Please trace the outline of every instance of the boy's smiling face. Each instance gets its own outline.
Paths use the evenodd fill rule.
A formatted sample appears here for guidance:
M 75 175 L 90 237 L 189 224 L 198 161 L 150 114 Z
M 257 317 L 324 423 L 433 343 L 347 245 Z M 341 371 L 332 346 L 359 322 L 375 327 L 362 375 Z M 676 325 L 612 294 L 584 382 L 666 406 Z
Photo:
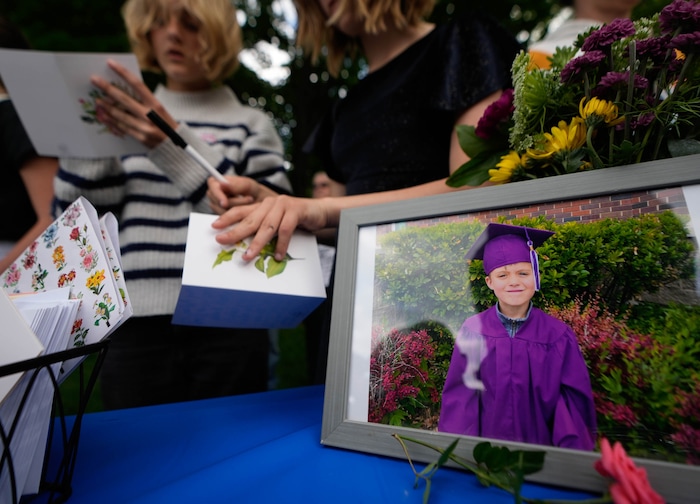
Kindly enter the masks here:
M 535 292 L 535 278 L 532 267 L 531 262 L 520 262 L 496 268 L 485 278 L 487 286 L 493 291 L 499 301 L 499 307 L 502 313 L 511 318 L 521 318 L 525 316 L 529 307 L 529 303 Z

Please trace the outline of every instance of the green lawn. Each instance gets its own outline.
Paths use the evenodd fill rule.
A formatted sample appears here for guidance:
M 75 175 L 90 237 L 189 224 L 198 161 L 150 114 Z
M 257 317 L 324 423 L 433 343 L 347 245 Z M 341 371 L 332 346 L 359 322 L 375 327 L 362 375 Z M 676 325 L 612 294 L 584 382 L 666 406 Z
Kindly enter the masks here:
M 277 389 L 291 388 L 308 385 L 305 351 L 305 333 L 302 325 L 294 329 L 285 329 L 279 331 L 279 360 L 276 367 Z M 67 415 L 75 414 L 79 408 L 80 386 L 80 370 L 76 368 L 60 387 L 63 404 Z M 103 409 L 100 393 L 98 382 L 89 398 L 86 408 L 86 412 L 97 412 Z M 83 378 L 85 382 L 91 374 L 95 364 L 96 356 L 88 356 L 83 363 Z

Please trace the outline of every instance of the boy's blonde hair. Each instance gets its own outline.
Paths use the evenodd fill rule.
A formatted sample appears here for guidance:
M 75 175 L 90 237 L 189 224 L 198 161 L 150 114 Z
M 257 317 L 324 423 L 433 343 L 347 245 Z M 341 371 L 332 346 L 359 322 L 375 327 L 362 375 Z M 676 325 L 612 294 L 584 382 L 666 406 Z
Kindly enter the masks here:
M 346 54 L 354 55 L 358 48 L 358 41 L 344 34 L 332 26 L 346 12 L 364 20 L 364 29 L 369 33 L 379 33 L 387 29 L 387 22 L 392 22 L 398 28 L 414 26 L 431 14 L 437 0 L 340 0 L 335 15 L 327 20 L 317 0 L 294 0 L 299 14 L 299 25 L 297 35 L 297 45 L 309 52 L 313 62 L 317 61 L 325 46 L 327 50 L 326 58 L 328 70 L 333 76 L 337 76 Z
M 235 8 L 230 0 L 178 0 L 177 4 L 201 23 L 199 34 L 202 51 L 200 55 L 206 76 L 211 82 L 220 83 L 232 74 L 237 68 L 239 64 L 238 56 L 243 46 L 241 29 L 238 23 Z M 160 17 L 168 11 L 172 2 L 171 0 L 128 0 L 121 8 L 130 44 L 141 68 L 148 71 L 163 72 L 157 62 L 149 36 L 150 31 Z

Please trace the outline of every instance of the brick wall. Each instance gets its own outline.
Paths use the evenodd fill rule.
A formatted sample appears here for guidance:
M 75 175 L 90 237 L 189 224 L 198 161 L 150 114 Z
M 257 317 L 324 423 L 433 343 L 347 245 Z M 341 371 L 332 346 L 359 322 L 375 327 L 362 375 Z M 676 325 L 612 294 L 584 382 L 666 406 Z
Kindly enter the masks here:
M 588 222 L 608 218 L 614 218 L 625 219 L 649 213 L 658 213 L 665 210 L 671 210 L 680 215 L 687 215 L 688 211 L 681 188 L 677 188 L 608 195 L 592 198 L 534 205 L 509 209 L 501 209 L 470 214 L 470 217 L 486 221 L 493 221 L 502 215 L 509 219 L 519 217 L 535 217 L 544 215 L 548 219 L 561 223 L 568 222 Z
M 665 210 L 672 210 L 678 215 L 689 215 L 681 187 L 667 189 L 642 191 L 563 201 L 510 208 L 506 206 L 494 210 L 464 214 L 443 216 L 404 223 L 396 223 L 377 226 L 378 236 L 405 226 L 425 227 L 441 222 L 455 222 L 472 219 L 488 222 L 496 221 L 503 216 L 507 221 L 514 218 L 543 216 L 558 223 L 571 222 L 588 222 L 609 218 L 625 219 L 649 213 L 658 213 Z

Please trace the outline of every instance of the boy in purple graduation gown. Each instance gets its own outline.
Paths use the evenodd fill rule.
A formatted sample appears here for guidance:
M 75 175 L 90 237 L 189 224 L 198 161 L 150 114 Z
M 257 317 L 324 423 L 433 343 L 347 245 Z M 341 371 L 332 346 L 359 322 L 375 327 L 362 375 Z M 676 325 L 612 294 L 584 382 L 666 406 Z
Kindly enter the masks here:
M 486 282 L 498 299 L 498 303 L 485 311 L 467 319 L 458 333 L 443 392 L 438 430 L 444 432 L 586 450 L 592 450 L 595 446 L 596 416 L 588 370 L 573 331 L 568 325 L 532 306 L 531 299 L 539 286 L 539 272 L 535 248 L 552 235 L 549 231 L 510 225 L 491 223 L 477 240 L 465 257 L 469 259 L 483 259 Z

